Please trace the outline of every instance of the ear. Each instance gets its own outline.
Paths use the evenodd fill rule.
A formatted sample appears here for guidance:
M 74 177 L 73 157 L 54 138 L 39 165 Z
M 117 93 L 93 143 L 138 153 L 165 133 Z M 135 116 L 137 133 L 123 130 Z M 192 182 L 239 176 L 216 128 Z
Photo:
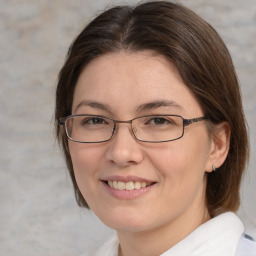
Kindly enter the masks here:
M 212 167 L 218 168 L 223 164 L 227 156 L 229 151 L 230 141 L 230 127 L 228 123 L 226 122 L 222 122 L 222 123 L 215 125 L 214 124 L 213 131 L 211 141 L 210 152 L 209 150 L 209 155 L 206 167 L 206 172 L 212 172 L 214 168 Z

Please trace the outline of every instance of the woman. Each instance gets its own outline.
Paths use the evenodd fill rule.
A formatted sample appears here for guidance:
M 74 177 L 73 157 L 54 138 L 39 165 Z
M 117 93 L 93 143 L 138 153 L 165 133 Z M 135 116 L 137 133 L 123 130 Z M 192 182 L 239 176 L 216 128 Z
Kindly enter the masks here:
M 80 206 L 89 208 L 108 226 L 116 230 L 116 234 L 107 239 L 100 247 L 84 255 L 141 255 L 219 255 L 232 256 L 246 250 L 252 252 L 253 241 L 243 234 L 243 224 L 234 213 L 239 208 L 239 191 L 241 179 L 248 159 L 248 140 L 239 87 L 231 58 L 225 45 L 214 29 L 190 10 L 180 5 L 164 1 L 144 3 L 134 7 L 124 6 L 109 9 L 93 20 L 74 41 L 70 48 L 67 59 L 60 73 L 56 96 L 56 129 L 58 138 L 63 148 L 67 164 L 73 183 L 77 201 Z

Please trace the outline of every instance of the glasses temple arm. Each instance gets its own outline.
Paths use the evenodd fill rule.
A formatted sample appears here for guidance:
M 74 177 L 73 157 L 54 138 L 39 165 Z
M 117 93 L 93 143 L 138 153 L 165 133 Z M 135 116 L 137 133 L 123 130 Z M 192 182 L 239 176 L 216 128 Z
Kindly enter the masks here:
M 197 118 L 189 119 L 183 119 L 183 122 L 184 126 L 187 126 L 195 122 L 197 122 L 208 119 L 210 118 L 206 115 L 207 116 Z
M 67 119 L 63 118 L 59 118 L 58 123 L 61 127 L 62 126 L 65 124 L 65 120 Z

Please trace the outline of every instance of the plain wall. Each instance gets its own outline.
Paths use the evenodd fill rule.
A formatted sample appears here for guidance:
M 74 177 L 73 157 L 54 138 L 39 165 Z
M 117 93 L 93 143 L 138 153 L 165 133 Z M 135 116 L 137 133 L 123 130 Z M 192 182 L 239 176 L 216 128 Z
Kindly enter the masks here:
M 0 0 L 0 143 L 0 254 L 6 256 L 33 256 L 60 256 L 79 255 L 88 247 L 111 231 L 102 225 L 94 215 L 86 210 L 79 208 L 76 204 L 70 180 L 61 154 L 54 136 L 53 120 L 54 110 L 54 96 L 58 73 L 64 61 L 70 43 L 87 22 L 107 6 L 123 3 L 126 1 L 92 0 L 35 0 Z M 231 52 L 241 85 L 245 111 L 250 129 L 251 147 L 251 161 L 241 189 L 242 203 L 240 214 L 247 224 L 249 220 L 256 224 L 256 113 L 256 0 L 234 0 L 230 1 L 216 0 L 186 0 L 180 1 L 202 16 L 216 28 L 223 38 Z

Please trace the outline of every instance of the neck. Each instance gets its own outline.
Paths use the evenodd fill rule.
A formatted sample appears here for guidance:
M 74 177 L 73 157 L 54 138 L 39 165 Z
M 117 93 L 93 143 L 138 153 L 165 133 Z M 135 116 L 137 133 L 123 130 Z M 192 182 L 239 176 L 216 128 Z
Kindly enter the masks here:
M 198 227 L 210 219 L 210 215 L 206 207 L 200 210 L 196 210 L 192 216 L 190 211 L 189 214 L 185 213 L 184 215 L 180 216 L 167 225 L 162 226 L 155 229 L 141 232 L 126 232 L 118 231 L 118 235 L 120 243 L 119 256 L 127 256 L 131 255 L 136 256 L 151 256 L 160 255 L 166 251 L 171 248 L 182 240 Z M 190 217 L 193 216 L 193 219 Z

